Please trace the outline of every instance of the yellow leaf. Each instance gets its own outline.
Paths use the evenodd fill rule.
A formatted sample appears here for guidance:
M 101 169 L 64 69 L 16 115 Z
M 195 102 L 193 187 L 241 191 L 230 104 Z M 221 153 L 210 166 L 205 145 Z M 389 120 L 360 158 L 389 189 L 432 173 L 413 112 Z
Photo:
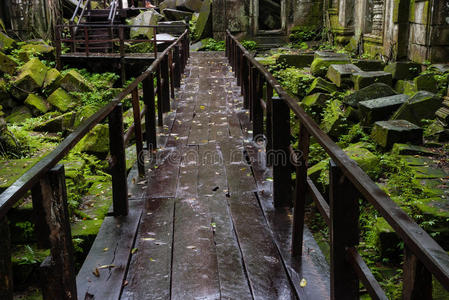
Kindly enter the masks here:
M 100 274 L 98 268 L 95 268 L 93 272 L 93 273 L 96 277 L 100 277 Z
M 304 277 L 302 280 L 301 278 L 300 285 L 302 288 L 306 287 L 307 283 L 307 281 Z

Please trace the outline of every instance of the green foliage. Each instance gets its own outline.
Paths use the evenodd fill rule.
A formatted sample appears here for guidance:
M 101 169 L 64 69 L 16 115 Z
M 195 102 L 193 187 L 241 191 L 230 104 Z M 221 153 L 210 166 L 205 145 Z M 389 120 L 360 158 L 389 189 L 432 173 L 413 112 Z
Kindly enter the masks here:
M 192 40 L 196 40 L 199 39 L 197 31 L 196 26 L 198 19 L 198 14 L 194 14 L 193 13 L 192 18 L 189 22 L 189 30 L 190 36 Z
M 281 85 L 286 91 L 292 95 L 296 96 L 301 99 L 306 95 L 306 92 L 313 80 L 313 77 L 302 70 L 292 67 L 290 67 L 285 69 L 281 69 L 273 72 L 274 77 L 278 80 Z
M 204 51 L 225 51 L 226 49 L 225 41 L 216 41 L 216 40 L 212 38 L 208 38 L 203 40 L 202 41 L 204 45 L 201 50 Z
M 292 30 L 290 36 L 289 34 L 289 38 L 290 42 L 295 43 L 301 43 L 307 41 L 312 41 L 317 39 L 321 37 L 321 32 L 313 27 L 307 26 L 295 26 Z
M 30 240 L 33 237 L 34 233 L 34 224 L 28 221 L 24 221 L 26 222 L 16 222 L 14 225 L 19 228 L 20 228 L 23 233 L 23 235 L 26 240 Z
M 242 46 L 247 50 L 250 51 L 256 50 L 257 46 L 257 43 L 255 41 L 249 40 L 245 40 L 241 41 Z

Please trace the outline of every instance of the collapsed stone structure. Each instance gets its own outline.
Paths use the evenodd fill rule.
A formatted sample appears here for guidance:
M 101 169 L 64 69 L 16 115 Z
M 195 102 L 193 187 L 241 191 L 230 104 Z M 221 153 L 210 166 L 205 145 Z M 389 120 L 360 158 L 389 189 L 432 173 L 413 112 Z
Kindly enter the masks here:
M 221 39 L 227 27 L 235 33 L 255 37 L 268 34 L 287 35 L 294 26 L 323 27 L 330 29 L 337 44 L 346 45 L 361 52 L 380 55 L 387 60 L 396 60 L 409 59 L 421 63 L 425 61 L 438 62 L 447 62 L 449 55 L 449 0 L 292 0 L 280 0 L 276 1 L 260 0 L 214 0 L 212 10 L 214 37 Z

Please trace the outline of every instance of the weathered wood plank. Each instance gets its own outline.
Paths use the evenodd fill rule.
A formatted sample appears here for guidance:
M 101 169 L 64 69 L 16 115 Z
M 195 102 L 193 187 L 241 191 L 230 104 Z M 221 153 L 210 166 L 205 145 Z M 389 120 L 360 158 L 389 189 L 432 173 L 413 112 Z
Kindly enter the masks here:
M 113 217 L 105 217 L 97 238 L 92 246 L 88 255 L 83 265 L 76 278 L 78 293 L 78 299 L 86 299 L 105 300 L 110 300 L 119 299 L 126 276 L 129 261 L 134 244 L 138 226 L 141 218 L 143 203 L 140 199 L 129 203 L 129 213 L 127 216 Z
M 198 198 L 198 157 L 186 155 L 181 166 L 178 190 L 175 208 L 174 241 L 173 248 L 172 283 L 171 296 L 172 299 L 219 299 L 220 295 L 217 260 L 212 228 L 207 203 Z M 197 151 L 198 147 L 190 147 Z
M 249 287 L 242 260 L 242 257 L 236 235 L 234 231 L 234 227 L 227 200 L 228 192 L 226 173 L 224 165 L 222 153 L 215 143 L 211 143 L 200 147 L 199 157 L 203 158 L 199 171 L 199 183 L 198 192 L 200 201 L 208 205 L 210 220 L 214 234 L 214 240 L 216 247 L 220 288 L 220 294 L 222 299 L 252 299 L 251 291 Z
M 171 268 L 174 206 L 174 198 L 158 198 L 154 199 L 148 199 L 145 203 L 145 207 L 138 236 L 136 240 L 135 251 L 132 257 L 127 278 L 128 283 L 124 288 L 121 298 L 123 300 L 158 299 L 170 299 Z
M 321 251 L 308 228 L 305 226 L 303 240 L 303 251 L 304 255 L 299 259 L 292 257 L 290 250 L 291 246 L 293 220 L 292 219 L 292 209 L 288 208 L 275 208 L 273 204 L 272 193 L 272 170 L 266 167 L 266 155 L 263 148 L 253 142 L 245 143 L 245 147 L 252 163 L 251 166 L 257 186 L 257 195 L 265 217 L 270 228 L 273 234 L 274 239 L 290 277 L 294 288 L 300 299 L 330 299 L 330 269 Z M 303 287 L 299 286 L 302 279 L 307 280 L 307 285 Z

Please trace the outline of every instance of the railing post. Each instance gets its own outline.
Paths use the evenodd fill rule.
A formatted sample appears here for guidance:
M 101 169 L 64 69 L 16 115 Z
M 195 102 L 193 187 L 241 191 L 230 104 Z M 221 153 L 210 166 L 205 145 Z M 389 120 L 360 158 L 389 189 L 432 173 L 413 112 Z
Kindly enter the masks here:
M 307 165 L 309 149 L 310 136 L 306 128 L 301 124 L 298 138 L 299 144 L 299 151 L 295 159 L 296 171 L 296 180 L 294 208 L 294 215 L 292 235 L 292 255 L 300 257 L 302 254 L 303 234 L 304 226 L 305 209 L 307 190 L 308 192 L 307 179 Z
M 267 153 L 270 153 L 273 149 L 272 134 L 273 130 L 272 115 L 272 107 L 273 89 L 270 84 L 271 83 L 267 82 L 266 89 L 266 108 L 267 106 L 266 115 L 266 139 L 267 137 L 266 149 Z M 271 157 L 271 156 L 267 157 L 267 166 L 272 166 L 272 162 Z
M 159 63 L 159 65 L 157 68 L 157 100 L 158 120 L 158 126 L 163 126 L 163 101 L 162 85 L 161 66 Z
M 239 47 L 236 47 L 236 62 L 235 73 L 237 80 L 237 85 L 240 86 L 241 84 L 241 65 L 239 64 L 241 55 L 242 55 L 241 50 Z
M 289 162 L 290 153 L 289 149 L 290 141 L 290 110 L 285 101 L 277 97 L 272 100 L 273 111 L 272 109 L 272 118 L 273 130 L 272 134 L 273 148 L 272 152 L 267 154 L 272 156 L 271 160 L 273 165 L 273 199 L 275 207 L 287 207 L 292 205 L 291 196 L 291 186 L 292 188 L 290 161 Z
M 146 136 L 147 148 L 150 155 L 152 150 L 154 150 L 157 148 L 156 127 L 156 117 L 155 102 L 154 83 L 153 72 L 143 81 L 143 96 L 144 102 L 147 108 L 145 116 Z
M 84 26 L 84 34 L 85 44 L 86 52 L 86 56 L 89 56 L 89 41 L 88 30 L 87 26 Z
M 412 252 L 408 247 L 405 247 L 405 261 L 403 267 L 403 300 L 432 300 L 432 274 L 426 269 L 424 265 Z
M 257 69 L 253 66 L 251 66 L 249 70 L 249 100 L 248 107 L 250 114 L 250 119 L 252 122 L 253 118 L 253 109 L 254 103 L 256 96 L 256 89 L 257 81 L 256 83 Z
M 13 300 L 13 276 L 12 272 L 11 251 L 11 246 L 9 224 L 6 217 L 0 220 L 0 283 L 0 299 L 9 300 Z
M 241 88 L 241 95 L 243 95 L 243 90 L 244 72 L 244 64 L 243 66 L 244 58 L 244 54 L 242 51 L 241 54 L 239 56 L 238 63 L 239 75 L 238 80 L 238 84 Z
M 42 189 L 41 183 L 40 181 L 34 185 L 31 191 L 32 196 L 33 212 L 33 216 L 35 227 L 35 233 L 37 241 L 39 248 L 45 249 L 46 248 L 50 248 L 50 242 L 49 240 L 50 230 L 48 226 L 44 208 L 43 205 L 43 197 L 44 197 Z
M 331 160 L 330 165 L 330 230 L 331 252 L 330 256 L 331 264 L 331 300 L 342 299 L 349 300 L 354 299 L 359 299 L 359 279 L 346 259 L 346 249 L 350 247 L 356 247 L 359 242 L 359 194 L 350 181 L 344 175 L 339 167 Z
M 124 85 L 126 81 L 126 70 L 124 57 L 125 55 L 124 33 L 124 27 L 119 27 L 119 31 L 120 49 L 120 63 L 121 75 L 122 85 Z
M 155 49 L 153 49 L 155 57 L 156 60 L 158 56 L 157 41 L 157 28 L 155 27 L 153 27 L 153 48 Z
M 175 99 L 175 92 L 174 75 L 173 56 L 173 49 L 169 51 L 168 62 L 170 82 L 170 88 L 171 98 L 174 99 Z
M 166 55 L 161 62 L 162 88 L 162 103 L 163 113 L 168 112 L 171 110 L 170 105 L 170 92 L 169 77 L 169 73 L 168 58 Z
M 62 69 L 61 60 L 61 53 L 62 49 L 61 40 L 61 30 L 59 26 L 56 26 L 55 29 L 55 37 L 56 41 L 55 45 L 56 49 L 56 67 L 59 71 L 60 70 Z
M 50 170 L 42 180 L 43 204 L 48 226 L 51 232 L 50 237 L 51 267 L 52 271 L 46 274 L 48 282 L 53 283 L 43 287 L 43 299 L 48 300 L 52 299 L 73 300 L 77 300 L 76 277 L 74 266 L 73 248 L 70 223 L 68 212 L 64 166 L 58 165 Z
M 249 108 L 250 94 L 250 69 L 248 60 L 245 56 L 244 59 L 243 65 L 244 65 L 243 71 L 243 75 L 244 79 L 243 78 L 242 86 L 244 91 L 243 95 L 244 97 L 244 101 L 243 105 L 244 109 L 248 109 Z
M 261 137 L 263 141 L 263 130 L 264 112 L 261 103 L 263 96 L 263 91 L 264 79 L 262 75 L 256 70 L 254 78 L 254 82 L 255 88 L 253 102 L 252 110 L 253 124 L 253 136 L 254 140 L 255 140 Z
M 144 158 L 143 145 L 142 126 L 141 122 L 140 105 L 139 101 L 138 88 L 136 87 L 132 92 L 132 102 L 134 121 L 134 126 L 136 142 L 137 162 L 139 176 L 143 177 L 145 174 Z
M 128 194 L 127 185 L 126 162 L 124 141 L 123 112 L 122 104 L 120 102 L 109 115 L 109 137 L 110 145 L 111 167 L 113 198 L 113 207 L 114 215 L 118 216 L 120 215 L 124 216 L 128 214 Z
M 179 47 L 178 45 L 175 45 L 174 50 L 174 64 L 175 62 L 174 71 L 174 85 L 177 89 L 178 88 L 181 86 L 181 63 Z

